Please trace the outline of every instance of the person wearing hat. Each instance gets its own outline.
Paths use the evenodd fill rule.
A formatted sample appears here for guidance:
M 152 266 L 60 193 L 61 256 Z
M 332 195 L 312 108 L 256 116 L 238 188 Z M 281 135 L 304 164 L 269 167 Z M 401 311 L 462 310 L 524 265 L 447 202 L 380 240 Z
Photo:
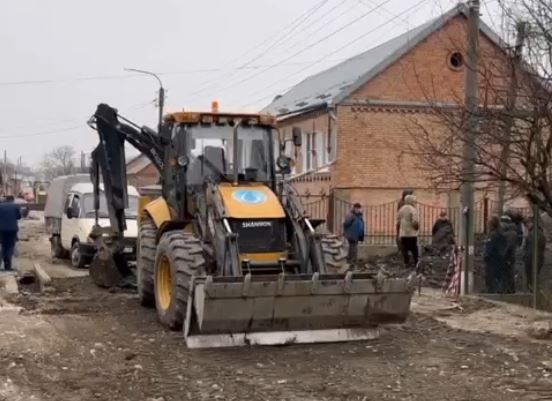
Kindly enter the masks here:
M 414 195 L 407 195 L 404 200 L 404 204 L 399 210 L 397 218 L 397 223 L 399 227 L 399 235 L 402 254 L 404 259 L 405 267 L 409 267 L 410 258 L 410 254 L 412 254 L 415 268 L 417 266 L 419 257 L 417 237 L 418 237 L 419 221 L 418 211 L 416 207 L 416 199 Z
M 363 242 L 364 238 L 365 226 L 362 213 L 362 208 L 359 203 L 355 203 L 353 207 L 346 217 L 343 224 L 343 233 L 349 244 L 348 261 L 352 268 L 356 268 L 358 261 L 358 243 Z
M 400 210 L 405 203 L 405 197 L 409 195 L 413 195 L 413 190 L 409 188 L 403 190 L 401 198 L 397 206 L 397 212 Z M 396 242 L 399 252 L 402 252 L 402 247 L 399 232 L 400 228 L 400 224 L 401 223 L 397 222 L 396 227 Z

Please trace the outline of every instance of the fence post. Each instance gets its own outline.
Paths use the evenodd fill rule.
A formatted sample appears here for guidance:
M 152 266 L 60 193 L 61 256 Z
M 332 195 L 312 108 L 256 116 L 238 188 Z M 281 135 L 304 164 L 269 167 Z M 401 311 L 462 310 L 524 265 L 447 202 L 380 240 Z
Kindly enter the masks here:
M 483 200 L 483 233 L 486 234 L 487 234 L 487 228 L 488 230 L 487 223 L 489 219 L 489 200 L 486 196 Z

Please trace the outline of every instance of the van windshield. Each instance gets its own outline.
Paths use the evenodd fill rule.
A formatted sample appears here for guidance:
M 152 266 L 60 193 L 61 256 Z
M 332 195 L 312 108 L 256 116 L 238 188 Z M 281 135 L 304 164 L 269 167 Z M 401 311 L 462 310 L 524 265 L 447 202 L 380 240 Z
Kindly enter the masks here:
M 94 197 L 92 194 L 84 195 L 83 202 L 83 216 L 88 217 L 95 217 L 94 204 Z M 129 195 L 128 198 L 129 207 L 125 211 L 125 217 L 129 219 L 136 219 L 138 210 L 138 197 Z M 109 214 L 105 195 L 102 191 L 100 194 L 99 218 L 109 218 Z

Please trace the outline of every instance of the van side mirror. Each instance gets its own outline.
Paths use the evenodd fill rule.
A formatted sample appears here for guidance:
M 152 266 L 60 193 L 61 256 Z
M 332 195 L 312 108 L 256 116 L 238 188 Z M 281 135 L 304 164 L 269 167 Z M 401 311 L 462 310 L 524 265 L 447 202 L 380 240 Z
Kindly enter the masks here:
M 300 127 L 293 127 L 292 130 L 292 139 L 294 146 L 298 147 L 302 145 L 302 132 Z
M 68 207 L 66 210 L 66 215 L 68 219 L 72 219 L 74 217 L 73 215 L 73 211 L 72 207 Z

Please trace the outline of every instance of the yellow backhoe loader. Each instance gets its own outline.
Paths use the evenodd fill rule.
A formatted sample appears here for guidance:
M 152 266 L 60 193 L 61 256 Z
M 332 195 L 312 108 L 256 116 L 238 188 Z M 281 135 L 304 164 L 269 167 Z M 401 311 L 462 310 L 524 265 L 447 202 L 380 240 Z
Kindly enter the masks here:
M 409 280 L 349 271 L 342 242 L 338 237 L 316 231 L 322 221 L 309 219 L 294 190 L 284 179 L 290 171 L 290 159 L 283 155 L 286 145 L 300 146 L 301 135 L 294 131 L 293 139 L 288 142 L 278 134 L 274 117 L 262 114 L 233 114 L 217 112 L 178 112 L 166 115 L 159 133 L 147 127 L 140 127 L 118 114 L 117 110 L 101 103 L 88 124 L 99 133 L 100 141 L 93 153 L 92 175 L 98 205 L 100 180 L 106 197 L 111 221 L 111 227 L 96 227 L 93 234 L 97 249 L 89 274 L 99 286 L 109 287 L 131 282 L 134 277 L 141 303 L 146 306 L 155 306 L 160 322 L 170 329 L 183 330 L 187 346 L 192 348 L 262 344 L 278 344 L 359 340 L 376 337 L 379 324 L 404 322 L 408 315 L 413 287 Z M 125 141 L 148 157 L 161 173 L 161 186 L 158 196 L 144 196 L 140 201 L 136 270 L 124 259 L 124 212 L 127 207 L 125 157 Z

